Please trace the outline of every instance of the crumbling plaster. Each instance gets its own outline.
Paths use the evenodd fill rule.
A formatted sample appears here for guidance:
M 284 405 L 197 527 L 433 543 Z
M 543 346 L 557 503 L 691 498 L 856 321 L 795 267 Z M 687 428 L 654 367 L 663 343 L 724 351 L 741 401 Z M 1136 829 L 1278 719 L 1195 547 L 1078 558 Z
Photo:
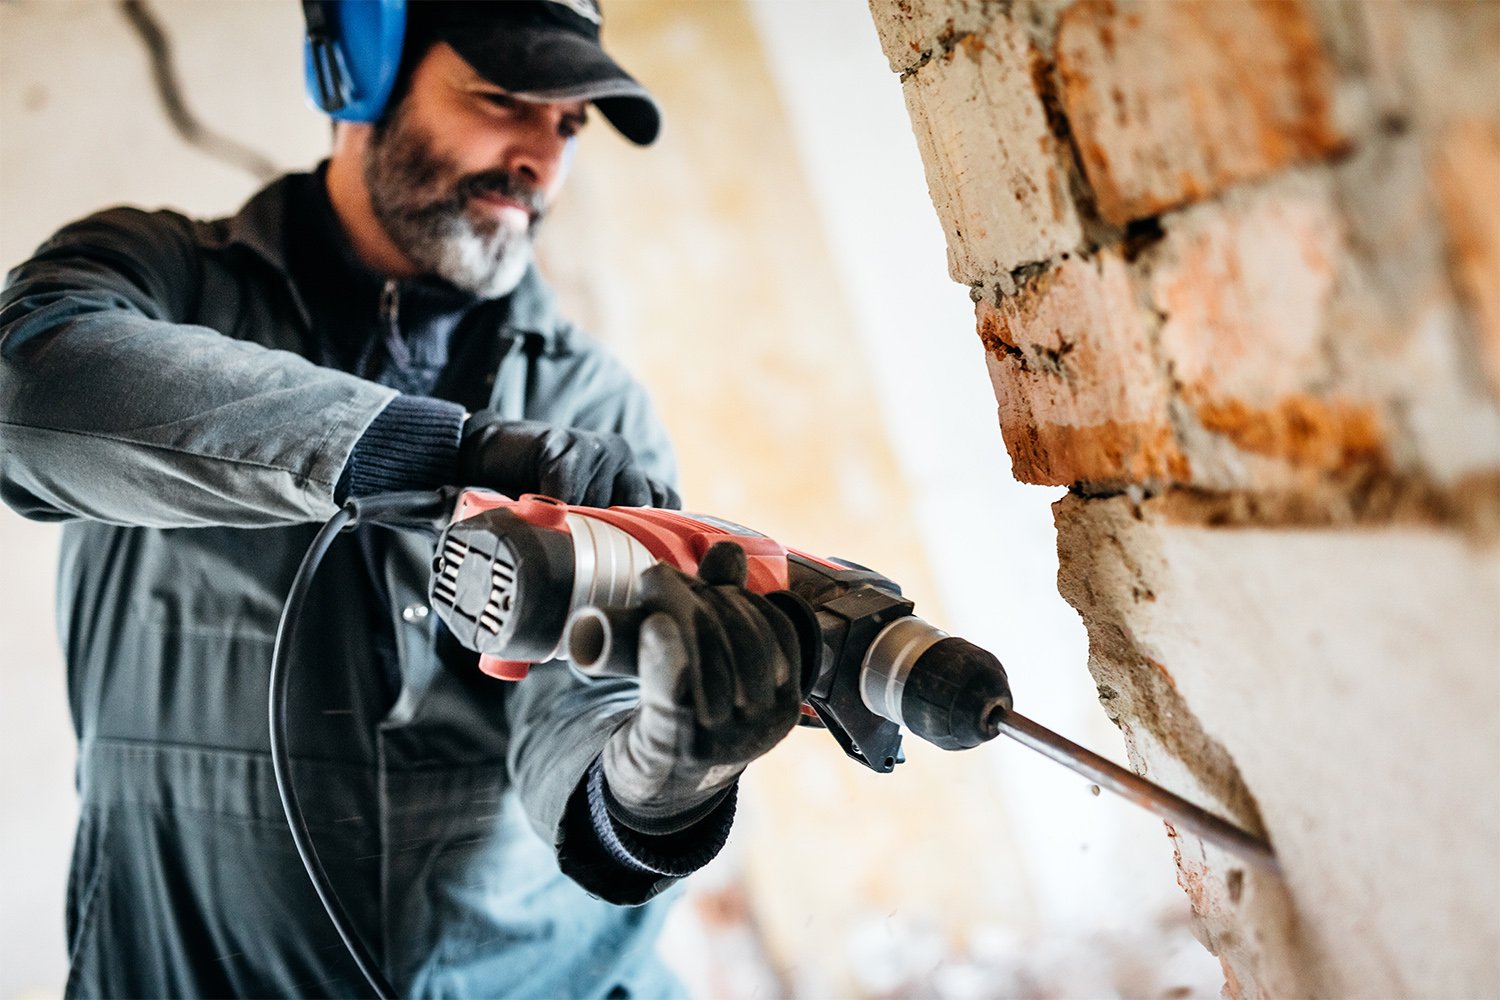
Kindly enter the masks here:
M 1182 883 L 1192 899 L 1205 943 L 1223 957 L 1231 979 L 1271 995 L 1481 996 L 1493 987 L 1500 944 L 1500 853 L 1495 850 L 1500 801 L 1492 770 L 1500 740 L 1500 616 L 1500 550 L 1455 530 L 1435 531 L 1421 521 L 1337 530 L 1283 526 L 1222 528 L 1202 525 L 1188 502 L 1066 499 L 1057 504 L 1062 591 L 1090 626 L 1090 669 L 1140 771 L 1270 836 L 1290 890 L 1193 838 L 1176 839 Z

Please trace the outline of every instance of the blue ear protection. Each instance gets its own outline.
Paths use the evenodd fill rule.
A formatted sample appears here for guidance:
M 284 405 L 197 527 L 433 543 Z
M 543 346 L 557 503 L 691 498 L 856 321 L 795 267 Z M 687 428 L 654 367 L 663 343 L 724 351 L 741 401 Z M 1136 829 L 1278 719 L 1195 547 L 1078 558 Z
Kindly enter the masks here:
M 307 29 L 304 50 L 305 83 L 311 103 L 337 121 L 374 122 L 381 116 L 393 90 L 401 64 L 406 24 L 407 0 L 302 0 Z M 570 172 L 577 150 L 577 138 L 568 140 L 564 150 L 562 172 Z
M 355 122 L 373 122 L 379 118 L 394 88 L 401 61 L 407 9 L 406 0 L 302 0 L 307 26 L 305 50 L 305 75 L 308 94 L 313 104 L 336 120 Z

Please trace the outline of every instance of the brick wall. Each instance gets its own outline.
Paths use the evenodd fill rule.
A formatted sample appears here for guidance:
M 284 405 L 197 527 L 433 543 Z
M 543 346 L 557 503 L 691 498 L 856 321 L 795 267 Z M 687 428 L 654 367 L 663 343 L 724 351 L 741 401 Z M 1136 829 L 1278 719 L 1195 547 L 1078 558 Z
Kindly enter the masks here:
M 1202 942 L 1221 958 L 1230 995 L 1480 995 L 1500 980 L 1500 665 L 1500 69 L 1500 7 L 1494 4 L 1148 3 L 1041 0 L 870 0 L 888 60 L 901 79 L 955 280 L 970 286 L 1014 476 L 1071 490 L 1057 505 L 1061 589 L 1090 627 L 1090 669 L 1137 769 L 1269 836 L 1287 877 L 1256 876 L 1230 857 L 1168 827 Z

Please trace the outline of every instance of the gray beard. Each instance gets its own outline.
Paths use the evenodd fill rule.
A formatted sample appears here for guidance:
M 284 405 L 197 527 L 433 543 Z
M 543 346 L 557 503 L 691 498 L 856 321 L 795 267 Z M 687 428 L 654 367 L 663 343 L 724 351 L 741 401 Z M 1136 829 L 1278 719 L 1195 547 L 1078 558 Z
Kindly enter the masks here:
M 529 230 L 495 224 L 488 227 L 491 231 L 488 235 L 481 232 L 463 212 L 442 224 L 419 230 L 415 227 L 404 237 L 412 242 L 413 249 L 407 250 L 408 256 L 420 266 L 457 287 L 485 299 L 504 297 L 512 292 L 521 281 L 532 259 L 532 241 Z
M 509 216 L 472 218 L 455 166 L 429 153 L 430 145 L 398 110 L 394 118 L 372 136 L 364 160 L 364 174 L 375 216 L 398 249 L 419 268 L 481 298 L 498 298 L 510 294 L 524 277 L 533 255 L 532 234 L 541 215 L 529 226 L 517 225 Z

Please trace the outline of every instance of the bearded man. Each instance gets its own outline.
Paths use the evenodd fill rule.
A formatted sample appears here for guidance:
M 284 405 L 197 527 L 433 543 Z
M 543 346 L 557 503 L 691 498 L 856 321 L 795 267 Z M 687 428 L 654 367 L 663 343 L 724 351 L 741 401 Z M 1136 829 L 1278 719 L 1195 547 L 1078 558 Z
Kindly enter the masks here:
M 411 5 L 397 90 L 376 122 L 336 124 L 331 157 L 314 172 L 278 179 L 231 218 L 203 223 L 169 212 L 114 208 L 65 227 L 11 273 L 0 306 L 0 493 L 12 508 L 33 519 L 65 521 L 58 607 L 79 751 L 80 818 L 67 903 L 71 996 L 363 996 L 369 991 L 305 876 L 281 811 L 270 759 L 265 709 L 269 659 L 283 597 L 319 522 L 352 497 L 446 485 L 479 486 L 591 505 L 675 505 L 673 455 L 642 388 L 592 340 L 561 317 L 531 261 L 531 237 L 562 188 L 574 138 L 594 110 L 639 145 L 655 139 L 660 115 L 652 97 L 600 49 L 598 10 L 589 0 Z M 561 661 L 541 665 L 515 686 L 486 678 L 424 603 L 432 542 L 417 534 L 364 526 L 330 550 L 304 612 L 290 694 L 292 773 L 330 879 L 380 972 L 403 995 L 583 997 L 669 996 L 680 990 L 652 952 L 665 889 L 715 856 L 732 824 L 737 774 L 795 724 L 799 651 L 773 608 L 746 600 L 733 552 L 698 578 L 663 576 L 666 609 L 644 632 L 639 656 L 661 682 L 587 681 Z M 735 704 L 705 706 L 705 691 L 731 691 Z

